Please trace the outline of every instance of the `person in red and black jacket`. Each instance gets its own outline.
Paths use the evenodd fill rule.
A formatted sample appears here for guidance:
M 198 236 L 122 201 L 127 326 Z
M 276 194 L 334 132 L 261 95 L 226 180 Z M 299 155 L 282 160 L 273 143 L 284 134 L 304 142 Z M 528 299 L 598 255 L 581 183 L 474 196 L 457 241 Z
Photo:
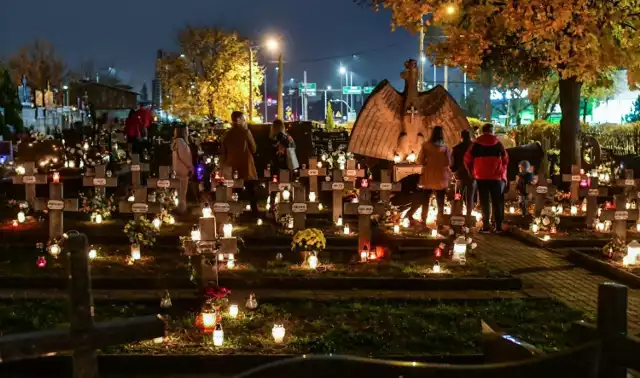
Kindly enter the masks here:
M 465 155 L 464 159 L 466 168 L 476 180 L 479 193 L 483 216 L 483 227 L 481 231 L 485 233 L 490 232 L 490 224 L 489 222 L 491 210 L 493 211 L 493 218 L 496 233 L 501 233 L 504 216 L 504 190 L 506 186 L 506 177 L 508 162 L 508 155 L 504 147 L 497 137 L 493 135 L 493 125 L 489 123 L 482 126 L 482 135 L 475 140 Z

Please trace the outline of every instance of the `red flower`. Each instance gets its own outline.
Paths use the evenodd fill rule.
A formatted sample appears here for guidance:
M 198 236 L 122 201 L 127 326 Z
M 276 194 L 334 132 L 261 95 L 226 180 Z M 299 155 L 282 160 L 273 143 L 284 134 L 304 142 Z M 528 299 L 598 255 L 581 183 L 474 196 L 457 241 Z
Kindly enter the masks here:
M 212 287 L 214 288 L 210 288 L 206 289 L 205 294 L 205 298 L 209 300 L 215 300 L 222 299 L 226 297 L 230 294 L 231 294 L 231 290 L 228 289 L 223 287 Z

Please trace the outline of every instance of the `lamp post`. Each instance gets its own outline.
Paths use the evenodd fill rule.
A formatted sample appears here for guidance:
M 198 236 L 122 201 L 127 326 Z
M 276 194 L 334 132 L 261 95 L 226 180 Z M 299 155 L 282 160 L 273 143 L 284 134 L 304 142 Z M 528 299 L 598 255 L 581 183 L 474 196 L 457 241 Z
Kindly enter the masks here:
M 249 120 L 253 120 L 254 101 L 253 100 L 253 72 L 254 54 L 258 52 L 262 46 L 260 45 L 249 45 L 249 56 L 250 60 L 249 65 L 249 74 L 250 78 L 249 89 Z M 265 44 L 268 50 L 273 52 L 279 49 L 279 42 L 274 39 L 268 39 Z M 265 107 L 265 123 L 266 121 L 266 99 L 267 95 L 266 90 L 266 78 L 267 74 L 265 71 L 264 81 L 265 79 L 265 91 L 264 95 Z M 282 54 L 280 54 L 280 58 L 282 58 Z
M 344 82 L 345 82 L 344 86 L 346 86 L 347 80 L 346 76 L 347 70 L 344 66 L 341 66 L 339 70 L 340 75 L 342 75 L 341 78 L 341 86 L 343 86 L 342 81 L 343 76 L 344 78 Z M 341 98 L 342 99 L 341 106 L 341 114 L 344 114 L 344 109 L 342 103 L 343 101 L 344 103 L 344 91 L 342 91 Z

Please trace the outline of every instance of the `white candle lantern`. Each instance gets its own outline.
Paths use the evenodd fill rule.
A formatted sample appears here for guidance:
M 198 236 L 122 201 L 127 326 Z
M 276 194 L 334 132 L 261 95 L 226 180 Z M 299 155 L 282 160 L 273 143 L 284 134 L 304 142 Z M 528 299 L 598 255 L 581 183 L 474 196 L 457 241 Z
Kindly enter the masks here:
M 169 215 L 168 218 L 168 223 L 171 225 L 175 224 L 175 218 L 171 215 Z
M 20 165 L 16 167 L 15 170 L 18 175 L 23 175 L 27 172 L 26 171 L 24 167 L 25 166 Z
M 319 203 L 318 206 L 318 210 L 321 211 L 325 208 L 324 207 L 322 203 Z
M 97 257 L 97 250 L 94 248 L 93 248 L 89 251 L 88 255 L 89 259 L 93 260 L 94 259 Z
M 343 225 L 343 220 L 341 216 L 339 216 L 336 222 L 336 226 L 340 227 L 341 226 Z
M 229 308 L 229 315 L 232 319 L 236 319 L 238 315 L 239 311 L 238 305 L 236 304 L 231 304 Z
M 395 234 L 399 234 L 400 232 L 400 226 L 397 224 L 396 223 L 393 227 L 393 231 Z
M 464 255 L 466 252 L 467 246 L 466 239 L 462 236 L 455 240 L 454 245 L 453 253 L 454 257 L 454 259 L 456 255 L 461 256 L 459 255 Z
M 637 223 L 636 226 L 636 231 L 639 232 L 640 232 L 640 223 Z
M 435 228 L 431 230 L 431 236 L 432 238 L 436 238 L 438 235 L 437 228 L 436 230 Z
M 417 157 L 414 151 L 412 151 L 406 158 L 409 163 L 415 163 Z
M 23 211 L 19 211 L 17 215 L 17 219 L 19 223 L 24 223 L 26 219 L 25 213 Z
M 235 258 L 234 254 L 229 254 L 228 257 L 227 264 L 227 268 L 229 269 L 233 269 L 235 266 Z
M 600 221 L 599 220 L 596 224 L 596 230 L 599 232 L 604 232 L 605 230 L 605 223 Z M 640 224 L 636 226 L 640 228 Z
M 101 214 L 95 214 L 94 221 L 97 224 L 101 224 L 103 222 L 103 218 Z
M 369 254 L 369 250 L 367 246 L 365 245 L 360 253 L 360 261 L 363 262 L 367 262 L 368 260 Z
M 637 261 L 638 257 L 640 254 L 640 244 L 638 241 L 634 240 L 627 245 L 627 255 L 631 261 L 631 264 L 635 264 Z
M 343 229 L 343 234 L 345 235 L 349 235 L 350 233 L 350 229 L 348 224 L 346 224 Z
M 232 231 L 233 227 L 232 224 L 224 224 L 223 227 L 223 232 L 224 238 L 231 238 L 232 236 Z
M 202 212 L 202 217 L 204 218 L 208 218 L 212 217 L 212 211 L 208 203 L 203 207 Z
M 318 265 L 318 258 L 315 254 L 311 254 L 307 259 L 307 262 L 310 269 L 316 269 Z
M 432 269 L 433 273 L 441 273 L 441 269 L 440 265 L 438 261 L 435 261 Z
M 263 225 L 263 220 L 260 218 L 258 218 L 257 221 L 257 225 L 259 226 Z
M 156 217 L 152 222 L 153 226 L 158 230 L 160 229 L 162 222 L 160 218 Z
M 128 202 L 133 202 L 135 201 L 135 197 L 132 195 L 131 194 L 128 198 Z
M 213 340 L 214 346 L 218 347 L 223 345 L 224 339 L 224 332 L 220 323 L 218 323 L 215 327 L 215 329 L 213 333 Z
M 410 226 L 410 222 L 408 218 L 403 218 L 402 222 L 402 226 L 405 228 L 408 228 Z
M 532 224 L 531 229 L 531 231 L 535 234 L 537 234 L 539 229 L 538 225 L 536 224 Z
M 573 205 L 570 209 L 570 213 L 572 216 L 576 216 L 578 212 L 577 206 Z
M 551 237 L 548 235 L 544 235 L 542 239 L 544 240 L 542 241 L 547 241 L 551 240 Z
M 132 260 L 139 260 L 141 259 L 141 255 L 140 246 L 137 244 L 132 244 L 131 247 L 131 256 Z
M 309 201 L 311 202 L 315 202 L 316 200 L 316 193 L 314 192 L 310 192 L 309 195 Z
M 274 325 L 272 331 L 272 335 L 276 344 L 281 344 L 283 341 L 286 331 L 283 325 Z
M 191 237 L 192 241 L 197 242 L 201 240 L 201 233 L 197 225 L 194 225 L 191 231 Z
M 512 206 L 509 207 L 509 212 L 510 214 L 514 214 L 515 212 L 515 208 Z
M 57 257 L 60 254 L 61 250 L 60 246 L 56 243 L 54 243 L 49 246 L 49 252 L 53 257 Z
M 393 160 L 395 164 L 399 164 L 401 161 L 401 157 L 396 153 L 394 156 Z
M 288 189 L 284 189 L 282 192 L 282 198 L 284 202 L 289 202 L 290 196 L 291 194 L 289 190 Z
M 158 337 L 153 339 L 154 344 L 162 344 L 164 341 L 164 337 Z

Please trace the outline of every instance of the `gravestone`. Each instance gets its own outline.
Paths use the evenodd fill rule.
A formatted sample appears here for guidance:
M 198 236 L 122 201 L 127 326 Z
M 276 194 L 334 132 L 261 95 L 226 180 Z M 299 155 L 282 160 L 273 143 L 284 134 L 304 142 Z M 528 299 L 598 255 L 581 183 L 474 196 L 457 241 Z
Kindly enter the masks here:
M 49 198 L 47 199 L 37 198 L 34 206 L 35 210 L 40 211 L 48 210 L 49 214 L 49 236 L 50 240 L 59 239 L 64 232 L 63 223 L 63 214 L 65 211 L 74 212 L 78 211 L 78 199 L 65 199 L 64 197 L 63 190 L 64 184 L 53 182 L 49 184 Z
M 588 178 L 581 173 L 580 167 L 576 165 L 571 165 L 571 174 L 563 174 L 563 182 L 570 183 L 570 200 L 572 204 L 576 204 L 579 201 L 580 185 L 581 180 Z
M 607 188 L 604 187 L 600 188 L 599 185 L 599 181 L 598 177 L 590 177 L 590 184 L 588 188 L 581 188 L 580 195 L 586 198 L 587 205 L 586 214 L 586 227 L 589 228 L 593 227 L 594 222 L 598 216 L 598 197 L 605 196 L 607 195 Z
M 365 175 L 365 170 L 360 168 L 360 164 L 355 161 L 356 160 L 350 159 L 346 161 L 346 168 L 344 171 L 344 180 L 346 181 L 355 182 L 359 178 L 363 178 Z

